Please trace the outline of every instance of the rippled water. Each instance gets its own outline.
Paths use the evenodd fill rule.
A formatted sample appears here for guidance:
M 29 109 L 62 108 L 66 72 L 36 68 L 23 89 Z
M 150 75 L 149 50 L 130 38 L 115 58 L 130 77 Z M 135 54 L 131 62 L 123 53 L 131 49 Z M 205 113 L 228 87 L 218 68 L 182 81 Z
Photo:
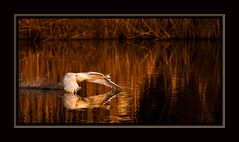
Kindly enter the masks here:
M 66 42 L 48 42 L 32 43 L 25 41 L 20 41 L 18 49 L 18 83 L 16 113 L 16 120 L 17 125 L 31 126 L 40 125 L 66 125 L 73 124 L 78 126 L 97 125 L 106 125 L 110 124 L 119 125 L 138 125 L 142 126 L 149 125 L 165 126 L 170 125 L 222 125 L 222 49 L 220 41 L 202 41 L 198 42 L 192 41 L 176 41 L 172 42 L 148 41 L 88 41 Z M 65 73 L 70 72 L 86 72 L 88 71 L 94 71 L 106 74 L 112 73 L 111 80 L 125 89 L 123 92 L 116 92 L 112 89 L 102 85 L 85 82 L 80 83 L 81 89 L 77 94 L 82 98 L 81 102 L 77 102 L 83 107 L 75 109 L 70 108 L 67 104 L 66 92 L 58 85 Z

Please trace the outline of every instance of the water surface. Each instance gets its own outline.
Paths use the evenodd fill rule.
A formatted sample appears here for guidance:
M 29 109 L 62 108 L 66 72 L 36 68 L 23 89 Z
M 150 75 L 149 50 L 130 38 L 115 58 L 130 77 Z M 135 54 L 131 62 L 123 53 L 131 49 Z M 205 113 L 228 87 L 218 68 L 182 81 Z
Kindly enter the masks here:
M 166 125 L 222 125 L 222 47 L 220 41 L 173 41 L 169 42 L 151 41 L 88 41 L 66 42 L 59 41 L 32 43 L 25 41 L 19 41 L 18 52 L 18 85 L 16 117 L 17 125 L 68 125 L 72 124 L 77 125 L 106 125 L 110 124 L 119 125 L 155 125 L 159 126 Z M 111 79 L 117 84 L 123 87 L 126 91 L 118 93 L 103 105 L 98 102 L 107 98 L 113 89 L 97 84 L 84 82 L 80 83 L 81 89 L 77 94 L 83 98 L 88 98 L 97 100 L 97 105 L 86 108 L 72 110 L 65 107 L 62 98 L 66 93 L 57 84 L 67 72 L 85 72 L 89 71 L 96 71 L 105 74 L 111 73 Z

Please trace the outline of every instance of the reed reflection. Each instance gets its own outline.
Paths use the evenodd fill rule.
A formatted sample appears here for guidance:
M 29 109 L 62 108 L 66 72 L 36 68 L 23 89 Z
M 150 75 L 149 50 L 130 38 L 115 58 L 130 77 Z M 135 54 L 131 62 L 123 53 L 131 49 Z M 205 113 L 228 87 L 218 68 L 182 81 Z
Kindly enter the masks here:
M 118 94 L 109 101 L 111 109 L 105 109 L 98 107 L 90 108 L 82 108 L 82 111 L 72 110 L 66 110 L 60 99 L 56 99 L 56 95 L 48 95 L 43 93 L 28 95 L 21 91 L 19 92 L 18 105 L 19 112 L 18 119 L 20 123 L 42 123 L 46 124 L 53 123 L 82 123 L 119 122 L 124 120 L 128 123 L 137 124 L 177 124 L 181 125 L 188 124 L 221 124 L 222 120 L 222 65 L 221 61 L 222 57 L 222 47 L 220 41 L 185 42 L 168 42 L 146 41 L 141 42 L 123 41 L 80 41 L 76 42 L 42 42 L 36 45 L 26 42 L 19 42 L 19 88 L 50 88 L 48 89 L 58 88 L 57 83 L 61 81 L 65 73 L 70 72 L 96 71 L 105 74 L 112 73 L 111 79 L 120 86 L 127 90 Z M 83 88 L 78 92 L 82 98 L 89 98 L 112 91 L 110 88 L 91 83 L 81 82 L 80 86 Z M 49 100 L 50 97 L 55 100 Z M 42 110 L 42 112 L 34 112 Z M 126 119 L 122 119 L 124 115 Z

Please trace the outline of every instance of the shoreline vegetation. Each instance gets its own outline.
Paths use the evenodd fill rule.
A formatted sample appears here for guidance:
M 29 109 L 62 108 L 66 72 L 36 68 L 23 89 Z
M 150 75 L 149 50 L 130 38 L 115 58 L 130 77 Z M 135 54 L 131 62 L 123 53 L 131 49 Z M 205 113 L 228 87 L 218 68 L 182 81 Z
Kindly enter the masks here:
M 172 18 L 103 18 L 93 18 L 95 19 L 87 18 L 23 18 L 18 18 L 18 39 L 23 40 L 28 40 L 32 41 L 43 40 L 47 41 L 58 40 L 109 40 L 113 39 L 128 40 L 138 40 L 136 39 L 145 40 L 164 40 L 187 39 L 195 40 L 200 39 L 222 39 L 222 19 L 217 17 L 201 18 L 178 18 L 174 17 Z

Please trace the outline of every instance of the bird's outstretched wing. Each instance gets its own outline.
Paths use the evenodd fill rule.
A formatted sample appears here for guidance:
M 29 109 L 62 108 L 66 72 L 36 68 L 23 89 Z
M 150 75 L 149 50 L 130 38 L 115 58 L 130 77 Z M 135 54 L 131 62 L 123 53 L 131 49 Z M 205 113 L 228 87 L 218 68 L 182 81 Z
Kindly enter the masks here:
M 74 73 L 67 73 L 63 78 L 62 85 L 63 83 L 64 90 L 68 92 L 73 93 L 77 92 L 80 88 L 78 84 L 77 85 L 76 77 Z
M 95 72 L 88 72 L 88 77 L 87 81 L 90 82 L 101 84 L 102 84 L 108 87 L 112 87 L 113 86 L 109 84 L 105 79 L 110 79 L 110 74 L 105 76 L 106 75 L 101 74 L 103 73 Z
M 91 82 L 96 83 L 104 85 L 108 87 L 111 87 L 120 91 L 123 91 L 123 88 L 122 88 L 109 79 L 107 78 L 101 78 L 103 79 L 89 80 L 87 81 Z
M 123 91 L 123 89 L 112 81 L 110 79 L 110 75 L 112 74 L 104 75 L 102 73 L 94 72 L 90 72 L 88 73 L 89 79 L 86 81 L 100 84 L 106 85 L 105 86 L 114 88 L 118 90 L 119 91 Z

